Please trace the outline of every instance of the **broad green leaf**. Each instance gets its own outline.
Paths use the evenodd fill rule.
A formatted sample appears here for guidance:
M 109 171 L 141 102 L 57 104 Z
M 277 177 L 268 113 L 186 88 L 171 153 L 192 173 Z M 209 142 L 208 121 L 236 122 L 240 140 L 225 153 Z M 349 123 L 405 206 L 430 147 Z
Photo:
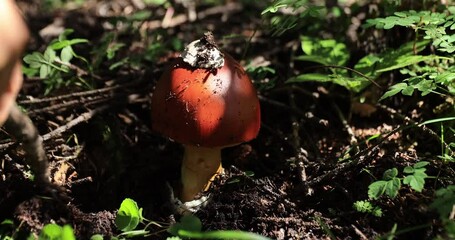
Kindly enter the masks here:
M 42 54 L 38 52 L 33 52 L 32 54 L 26 55 L 23 59 L 25 63 L 30 64 L 28 65 L 32 68 L 40 68 L 41 66 L 45 61 L 43 54 Z
M 386 170 L 383 174 L 383 180 L 391 180 L 397 176 L 398 175 L 398 171 L 397 168 L 394 168 Z
M 46 62 L 50 63 L 54 62 L 54 61 L 56 57 L 56 53 L 53 49 L 48 47 L 45 51 L 44 54 L 44 58 Z
M 340 66 L 345 65 L 349 57 L 349 53 L 347 49 L 345 44 L 340 43 L 333 39 L 325 39 L 313 38 L 305 36 L 300 36 L 301 43 L 301 47 L 303 51 L 306 55 L 299 56 L 295 58 L 295 60 L 308 61 L 314 62 L 325 65 L 336 65 Z
M 419 63 L 424 61 L 428 61 L 438 59 L 447 59 L 444 57 L 433 55 L 411 55 L 409 56 L 402 56 L 392 60 L 393 61 L 389 62 L 388 66 L 383 66 L 381 65 L 377 72 L 382 73 L 380 72 L 385 72 L 394 70 Z
M 423 190 L 425 181 L 424 178 L 418 177 L 415 175 L 408 175 L 410 176 L 406 176 L 403 180 L 403 183 L 410 186 L 412 189 L 418 192 L 420 192 Z
M 422 168 L 428 165 L 429 164 L 430 164 L 429 162 L 425 161 L 420 161 L 416 163 L 415 163 L 413 167 L 416 168 Z
M 442 218 L 447 218 L 452 211 L 455 204 L 455 185 L 449 185 L 449 186 L 445 188 L 439 189 L 436 191 L 436 197 L 435 199 L 430 205 L 431 208 L 436 209 Z
M 294 58 L 294 60 L 305 61 L 317 63 L 323 65 L 330 65 L 328 61 L 327 61 L 328 59 L 323 56 L 313 55 L 302 55 Z
M 406 166 L 403 170 L 403 173 L 410 174 L 414 173 L 414 168 L 410 166 Z
M 46 240 L 61 240 L 62 231 L 62 227 L 56 224 L 46 224 L 41 231 L 39 238 L 39 239 Z
M 48 74 L 49 76 L 50 71 L 51 71 L 49 66 L 47 65 L 41 65 L 40 68 L 40 78 L 43 78 L 41 79 L 47 78 Z
M 104 239 L 103 235 L 99 234 L 94 234 L 96 235 L 92 235 L 90 239 L 91 240 L 103 240 Z
M 412 86 L 408 86 L 402 90 L 402 94 L 406 96 L 412 96 L 412 95 L 414 91 L 414 87 Z
M 353 92 L 357 92 L 355 93 L 362 91 L 363 89 L 371 84 L 369 80 L 363 77 L 356 77 L 358 76 L 352 77 L 347 77 L 346 75 L 342 74 L 333 74 L 330 76 L 333 82 L 334 83 L 344 87 L 350 91 Z
M 368 188 L 368 197 L 371 199 L 377 199 L 384 194 L 387 181 L 381 180 L 377 181 L 376 181 L 370 184 Z
M 65 63 L 69 63 L 70 61 L 73 57 L 73 51 L 71 46 L 67 46 L 65 47 L 61 50 L 60 57 L 61 61 Z
M 73 228 L 69 225 L 64 225 L 62 229 L 61 240 L 76 240 L 76 238 L 74 234 Z
M 407 84 L 405 83 L 399 83 L 390 87 L 390 90 L 385 93 L 379 100 L 380 101 L 381 101 L 386 98 L 393 96 L 400 92 L 407 87 Z
M 398 192 L 401 186 L 401 180 L 395 177 L 396 178 L 390 179 L 392 180 L 387 181 L 387 183 L 385 187 L 385 194 L 392 198 L 395 198 L 398 194 Z
M 179 236 L 179 230 L 183 230 L 191 232 L 200 232 L 202 229 L 202 224 L 199 218 L 195 216 L 191 215 L 185 215 L 180 218 L 180 221 L 174 224 L 169 228 L 168 227 L 168 232 L 176 236 Z
M 138 206 L 136 202 L 129 198 L 125 198 L 122 203 L 117 213 L 117 215 L 115 221 L 117 228 L 123 232 L 130 231 L 134 230 L 142 219 L 141 218 L 141 214 Z
M 379 65 L 382 59 L 378 55 L 372 54 L 370 54 L 360 59 L 354 67 L 354 69 L 372 78 L 376 78 L 379 74 L 376 71 L 377 66 Z
M 437 83 L 443 83 L 444 85 L 448 85 L 449 83 L 453 83 L 455 79 L 455 72 L 447 71 L 436 76 L 435 81 Z
M 302 74 L 295 77 L 289 79 L 286 83 L 306 82 L 310 81 L 319 82 L 330 82 L 344 87 L 350 91 L 355 92 L 359 92 L 371 83 L 368 80 L 362 77 L 348 77 L 344 75 L 340 74 L 333 74 L 327 75 L 329 74 L 311 73 L 306 74 Z

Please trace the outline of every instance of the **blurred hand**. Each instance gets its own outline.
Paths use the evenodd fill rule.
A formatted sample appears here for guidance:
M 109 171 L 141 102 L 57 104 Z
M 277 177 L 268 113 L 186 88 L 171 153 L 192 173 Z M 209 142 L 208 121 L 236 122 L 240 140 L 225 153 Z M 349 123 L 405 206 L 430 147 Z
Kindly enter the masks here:
M 16 96 L 19 91 L 22 84 L 21 57 L 23 51 L 28 41 L 29 35 L 28 30 L 13 0 L 0 0 L 0 125 L 2 125 L 8 116 L 11 106 L 14 104 Z

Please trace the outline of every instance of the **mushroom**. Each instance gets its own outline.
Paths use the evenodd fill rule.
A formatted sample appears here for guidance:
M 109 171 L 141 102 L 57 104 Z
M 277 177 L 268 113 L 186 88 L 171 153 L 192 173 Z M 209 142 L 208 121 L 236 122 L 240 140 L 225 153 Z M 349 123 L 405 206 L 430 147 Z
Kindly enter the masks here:
M 223 171 L 221 164 L 221 148 L 232 146 L 251 140 L 257 136 L 260 126 L 260 106 L 256 91 L 250 79 L 242 66 L 229 55 L 219 50 L 213 39 L 213 35 L 209 32 L 200 39 L 189 44 L 184 51 L 163 73 L 157 84 L 152 97 L 152 129 L 184 145 L 184 155 L 181 168 L 181 184 L 180 199 L 184 202 L 193 200 L 197 194 L 208 189 L 212 180 Z

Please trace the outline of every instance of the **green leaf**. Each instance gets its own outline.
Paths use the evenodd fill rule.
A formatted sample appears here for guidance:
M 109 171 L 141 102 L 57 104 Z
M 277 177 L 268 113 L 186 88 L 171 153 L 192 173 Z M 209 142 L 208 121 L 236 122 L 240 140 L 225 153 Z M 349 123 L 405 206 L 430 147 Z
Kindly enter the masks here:
M 373 205 L 368 201 L 356 201 L 355 203 L 354 201 L 353 207 L 356 211 L 360 212 L 367 213 L 371 212 L 373 208 Z
M 46 62 L 50 63 L 54 62 L 54 61 L 56 57 L 56 52 L 52 49 L 48 47 L 45 51 L 44 54 L 44 58 Z
M 354 202 L 353 207 L 356 211 L 360 212 L 367 213 L 371 214 L 376 217 L 381 217 L 382 215 L 382 209 L 376 206 L 375 206 L 370 202 L 366 200 L 362 200 L 364 201 L 358 201 Z
M 47 77 L 49 74 L 51 70 L 49 66 L 47 65 L 41 65 L 40 68 L 40 78 L 47 78 Z
M 103 235 L 99 234 L 94 234 L 96 235 L 92 235 L 90 239 L 91 240 L 103 240 L 104 239 Z
M 175 236 L 179 236 L 179 231 L 182 230 L 192 232 L 200 232 L 202 228 L 202 224 L 199 218 L 195 216 L 191 215 L 185 215 L 180 218 L 180 221 L 172 225 L 167 231 Z
M 132 238 L 137 237 L 144 236 L 150 233 L 150 231 L 144 230 L 134 230 L 130 231 L 127 231 L 120 234 L 118 235 L 120 236 L 128 238 Z
M 369 185 L 368 190 L 368 197 L 371 199 L 377 199 L 384 194 L 387 182 L 388 181 L 380 180 L 378 181 L 376 181 Z
M 430 204 L 430 208 L 434 209 L 438 212 L 442 219 L 443 218 L 448 218 L 449 214 L 451 214 L 453 207 L 455 204 L 455 185 L 450 185 L 445 188 L 438 189 L 436 192 L 436 197 L 434 201 Z
M 59 35 L 58 40 L 58 41 L 62 41 L 66 40 L 69 35 L 75 31 L 72 29 L 66 29 Z
M 295 77 L 291 78 L 286 81 L 286 83 L 290 83 L 307 82 L 311 81 L 320 82 L 330 82 L 331 80 L 330 75 L 326 74 L 314 73 L 308 73 L 306 74 L 301 74 Z
M 410 186 L 414 191 L 420 192 L 424 189 L 425 179 L 429 176 L 425 173 L 427 169 L 424 167 L 430 163 L 425 161 L 421 161 L 414 164 L 413 167 L 406 167 L 403 172 L 410 175 L 406 176 L 403 180 L 403 183 Z
M 406 96 L 412 96 L 412 95 L 414 91 L 414 87 L 412 86 L 408 86 L 402 90 L 402 94 Z
M 329 74 L 311 73 L 306 74 L 302 74 L 292 78 L 286 81 L 286 83 L 309 82 L 307 81 L 324 82 L 330 82 L 344 87 L 350 91 L 355 92 L 359 92 L 371 83 L 368 80 L 362 77 L 348 77 L 344 75 L 340 74 L 333 74 L 327 75 Z
M 380 68 L 376 71 L 380 73 L 394 70 L 419 63 L 425 61 L 431 61 L 437 59 L 445 59 L 447 58 L 435 55 L 413 55 L 409 56 L 402 56 L 392 60 L 389 64 L 386 64 L 389 66 L 380 66 Z
M 386 180 L 391 180 L 395 178 L 398 174 L 398 172 L 397 168 L 394 168 L 386 170 L 383 174 L 383 179 Z
M 10 226 L 14 225 L 14 222 L 10 219 L 4 219 L 0 224 L 1 225 L 5 226 L 6 225 L 12 225 Z
M 429 162 L 425 161 L 420 161 L 416 163 L 415 163 L 413 167 L 416 168 L 422 168 L 428 165 L 429 164 L 430 164 Z
M 40 68 L 41 66 L 45 61 L 43 54 L 42 54 L 38 52 L 33 52 L 32 54 L 26 55 L 23 59 L 25 63 L 30 64 L 28 65 L 32 68 Z
M 76 240 L 76 238 L 74 234 L 73 228 L 69 225 L 64 225 L 62 229 L 61 240 Z
M 50 47 L 51 49 L 56 50 L 63 49 L 63 48 L 77 44 L 84 43 L 88 43 L 88 40 L 86 39 L 72 39 L 70 40 L 66 40 L 58 41 L 56 42 L 51 44 Z
M 395 198 L 398 194 L 399 190 L 401 187 L 401 182 L 399 178 L 394 178 L 390 180 L 388 180 L 386 185 L 385 188 L 385 194 L 392 198 Z
M 406 166 L 403 171 L 403 173 L 410 174 L 414 173 L 414 168 L 410 166 Z
M 136 228 L 140 221 L 142 221 L 140 210 L 136 202 L 129 198 L 125 198 L 127 199 L 124 199 L 117 213 L 116 220 L 115 218 L 115 223 L 118 229 L 123 232 L 130 231 L 134 230 Z
M 248 240 L 271 240 L 268 238 L 254 233 L 235 230 L 225 230 L 206 232 L 192 232 L 187 230 L 181 229 L 177 232 L 179 236 L 184 237 L 195 239 L 225 239 Z
M 39 239 L 46 240 L 61 240 L 62 232 L 62 227 L 56 224 L 46 224 L 41 231 L 39 238 Z
M 138 11 L 133 14 L 130 16 L 128 18 L 129 21 L 143 21 L 148 19 L 152 16 L 152 12 L 148 10 L 141 10 L 143 11 Z
M 383 101 L 382 100 L 395 95 L 400 92 L 407 87 L 407 84 L 405 83 L 399 83 L 390 87 L 390 90 L 385 93 L 379 100 L 379 101 Z
M 323 65 L 330 65 L 326 58 L 324 56 L 312 55 L 302 55 L 294 58 L 294 60 L 303 61 L 312 62 L 317 63 Z
M 410 175 L 408 176 L 407 176 L 403 179 L 403 183 L 410 186 L 413 189 L 418 192 L 420 192 L 423 190 L 425 181 L 422 177 L 414 175 Z
M 370 54 L 360 59 L 354 67 L 354 69 L 372 78 L 376 78 L 379 74 L 376 71 L 376 70 L 382 59 L 378 55 L 372 54 Z
M 73 51 L 71 46 L 67 46 L 65 47 L 61 50 L 60 57 L 61 61 L 65 63 L 69 63 L 70 61 L 73 57 Z
M 448 85 L 450 83 L 454 82 L 455 78 L 455 72 L 447 71 L 440 74 L 434 79 L 436 83 L 443 83 L 444 85 Z
M 106 51 L 106 55 L 108 60 L 112 59 L 115 56 L 116 52 L 124 46 L 126 45 L 122 43 L 113 43 L 109 45 Z
M 329 39 L 325 40 L 323 39 L 313 38 L 305 36 L 300 36 L 301 43 L 301 47 L 303 51 L 306 55 L 299 56 L 295 58 L 295 60 L 315 62 L 324 65 L 345 65 L 349 57 L 349 53 L 347 49 L 345 44 L 340 43 L 333 39 Z

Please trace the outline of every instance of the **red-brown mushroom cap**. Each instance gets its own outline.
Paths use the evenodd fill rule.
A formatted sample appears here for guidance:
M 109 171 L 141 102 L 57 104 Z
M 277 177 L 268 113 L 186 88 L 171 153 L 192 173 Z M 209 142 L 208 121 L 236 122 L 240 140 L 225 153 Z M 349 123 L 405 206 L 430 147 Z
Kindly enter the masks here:
M 208 69 L 192 67 L 179 57 L 165 70 L 158 83 L 152 97 L 152 126 L 154 130 L 180 143 L 205 147 L 217 147 L 228 146 L 251 140 L 257 136 L 260 126 L 260 106 L 256 91 L 248 76 L 240 64 L 224 52 L 224 65 L 220 68 Z

